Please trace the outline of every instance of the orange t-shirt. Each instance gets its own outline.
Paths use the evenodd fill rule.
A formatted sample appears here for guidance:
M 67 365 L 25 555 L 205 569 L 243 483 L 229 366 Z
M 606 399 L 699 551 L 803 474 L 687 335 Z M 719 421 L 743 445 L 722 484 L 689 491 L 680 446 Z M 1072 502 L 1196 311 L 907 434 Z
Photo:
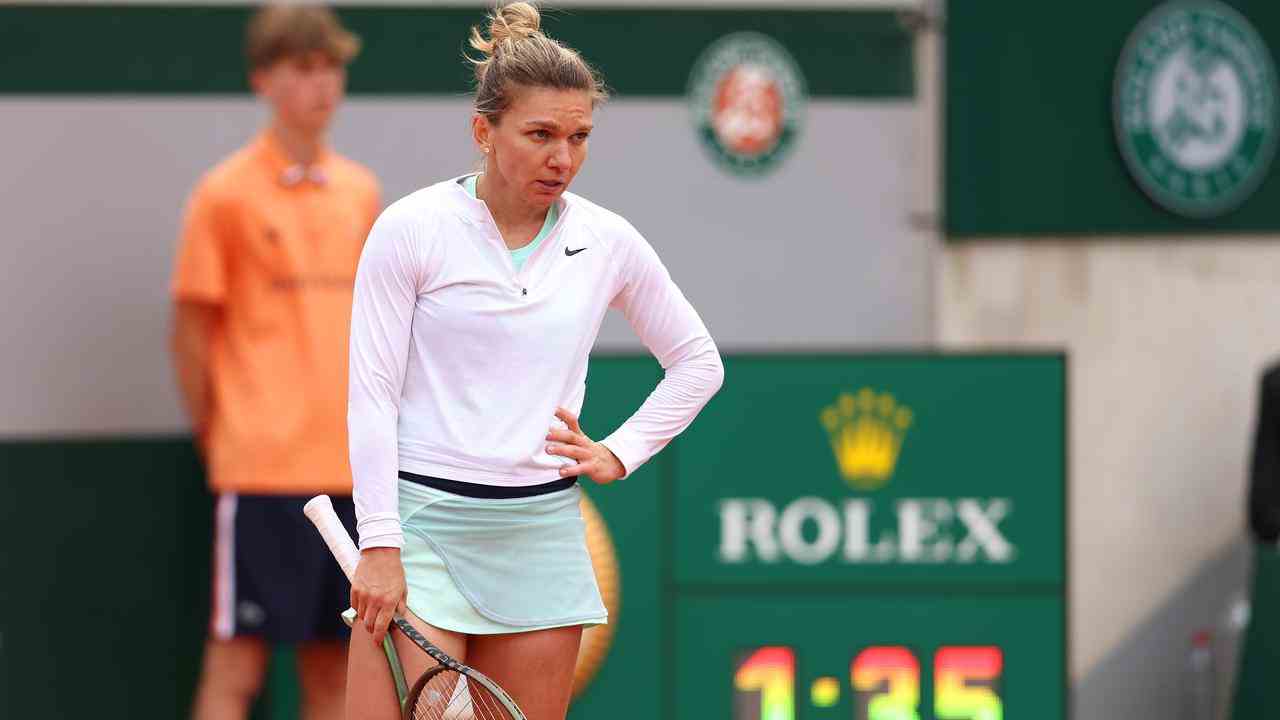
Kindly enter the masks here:
M 222 309 L 210 343 L 211 415 L 204 436 L 210 485 L 214 491 L 264 494 L 351 493 L 346 427 L 348 340 L 354 278 L 363 243 L 380 209 L 378 181 L 368 169 L 329 151 L 306 169 L 294 164 L 268 132 L 209 171 L 189 198 L 172 284 L 174 300 L 209 303 Z

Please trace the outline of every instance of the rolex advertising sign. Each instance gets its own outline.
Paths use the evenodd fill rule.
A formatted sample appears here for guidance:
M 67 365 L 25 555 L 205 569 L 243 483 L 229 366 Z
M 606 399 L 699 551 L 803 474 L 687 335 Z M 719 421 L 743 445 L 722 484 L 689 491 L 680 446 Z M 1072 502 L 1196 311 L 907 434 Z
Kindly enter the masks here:
M 802 497 L 788 504 L 781 512 L 765 499 L 727 499 L 721 502 L 721 558 L 728 563 L 746 562 L 751 545 L 761 559 L 771 563 L 783 557 L 804 564 L 818 564 L 838 554 L 844 562 L 857 563 L 976 561 L 1011 562 L 1015 549 L 1001 533 L 1000 522 L 1010 513 L 1010 498 L 975 499 L 901 498 L 891 511 L 896 521 L 873 541 L 871 520 L 877 506 L 868 497 L 848 497 L 838 507 L 818 497 Z M 893 395 L 863 388 L 855 394 L 844 393 L 820 415 L 830 437 L 832 452 L 841 475 L 856 490 L 870 491 L 881 487 L 892 477 L 912 415 L 910 409 L 896 405 Z M 964 528 L 964 540 L 955 541 L 942 527 L 957 520 Z M 804 528 L 807 521 L 813 524 L 812 540 L 806 539 Z
M 676 487 L 681 578 L 732 582 L 781 577 L 819 583 L 875 579 L 930 582 L 1061 582 L 1063 571 L 1063 402 L 1061 386 L 1044 380 L 1062 369 L 1055 363 L 1012 359 L 862 357 L 852 360 L 742 359 L 730 368 L 735 379 L 708 412 L 719 417 L 714 426 L 725 434 L 714 443 L 680 448 L 680 466 L 686 479 Z M 750 388 L 738 396 L 733 387 Z
M 886 355 L 728 356 L 724 388 L 670 450 L 668 495 L 674 533 L 669 541 L 674 565 L 674 704 L 677 717 L 758 720 L 831 717 L 930 720 L 1065 719 L 1065 359 L 1059 355 Z

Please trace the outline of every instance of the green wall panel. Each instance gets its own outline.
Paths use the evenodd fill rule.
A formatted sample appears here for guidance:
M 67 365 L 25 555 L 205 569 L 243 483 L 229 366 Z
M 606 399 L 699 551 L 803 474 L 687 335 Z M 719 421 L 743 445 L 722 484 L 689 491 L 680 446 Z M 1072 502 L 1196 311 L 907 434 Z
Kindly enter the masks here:
M 202 639 L 208 623 L 211 507 L 192 446 L 181 438 L 155 438 L 134 440 L 6 442 L 0 445 L 0 526 L 6 530 L 5 552 L 0 553 L 0 632 L 0 677 L 7 686 L 0 694 L 0 718 L 66 718 L 82 716 L 89 697 L 97 717 L 128 718 L 172 718 L 185 716 L 196 676 Z
M 1275 598 L 1280 596 L 1280 554 L 1275 547 L 1258 544 L 1254 548 L 1252 585 L 1250 597 L 1251 607 L 1248 624 L 1240 650 L 1239 664 L 1234 683 L 1231 711 L 1229 715 L 1231 720 L 1266 720 L 1272 717 L 1280 701 L 1280 685 L 1275 682 L 1276 669 L 1280 664 L 1280 613 L 1275 606 Z
M 716 39 L 731 32 L 750 30 L 766 33 L 785 45 L 803 69 L 812 96 L 906 98 L 913 95 L 912 38 L 889 11 L 812 10 L 612 9 L 577 8 L 549 13 L 543 28 L 599 66 L 610 86 L 623 96 L 681 96 L 697 56 Z M 0 94 L 247 94 L 241 39 L 249 11 L 246 7 L 0 5 Z M 343 21 L 364 39 L 364 50 L 350 69 L 350 87 L 352 94 L 469 94 L 471 74 L 462 57 L 470 27 L 483 21 L 482 8 L 358 6 L 338 8 Z
M 610 651 L 596 677 L 574 703 L 569 718 L 574 719 L 613 717 L 655 718 L 663 716 L 658 692 L 636 692 L 638 678 L 652 678 L 662 654 L 664 566 L 654 523 L 660 516 L 661 485 L 667 481 L 667 464 L 660 457 L 623 480 L 601 486 L 588 481 L 582 485 L 604 519 L 617 551 L 621 574 L 621 599 L 619 612 L 610 618 L 615 630 Z M 579 420 L 586 434 L 601 440 L 637 409 L 660 378 L 661 369 L 652 358 L 594 358 L 589 367 L 587 401 Z M 619 698 L 626 698 L 626 712 L 619 713 Z
M 633 476 L 608 486 L 586 485 L 616 544 L 623 592 L 611 651 L 569 717 L 630 719 L 723 717 L 757 720 L 760 700 L 749 688 L 735 694 L 735 662 L 759 645 L 784 645 L 796 652 L 797 718 L 848 717 L 853 702 L 848 663 L 866 648 L 901 645 L 918 660 L 922 720 L 943 720 L 933 703 L 940 665 L 934 653 L 943 645 L 998 651 L 1001 667 L 987 680 L 954 673 L 947 677 L 989 688 L 1014 714 L 1060 719 L 1065 689 L 1064 359 L 1059 355 L 966 356 L 894 355 L 728 356 L 726 385 L 687 434 Z M 93 694 L 98 718 L 181 718 L 189 705 L 208 613 L 211 504 L 191 445 L 181 438 L 133 438 L 98 441 L 16 440 L 0 443 L 0 515 L 10 548 L 35 547 L 0 555 L 0 569 L 11 580 L 0 587 L 0 717 L 72 717 L 80 696 Z M 1019 550 L 1006 564 L 934 562 L 920 568 L 898 556 L 876 565 L 806 563 L 784 553 L 770 562 L 724 563 L 721 518 L 709 510 L 744 494 L 767 498 L 782 508 L 802 497 L 835 503 L 861 498 L 895 508 L 923 497 L 955 506 L 963 498 L 1011 497 L 1013 511 L 996 525 Z M 839 468 L 820 412 L 844 393 L 867 387 L 913 413 L 896 463 L 878 488 L 860 488 Z M 592 359 L 582 425 L 596 438 L 610 431 L 642 402 L 662 373 L 650 357 L 601 356 Z M 291 653 L 276 653 L 269 690 L 254 714 L 255 720 L 285 720 L 296 716 L 297 688 L 290 671 Z M 821 676 L 832 676 L 839 695 L 828 708 L 812 704 L 809 688 Z M 932 513 L 939 530 L 921 534 L 929 548 L 963 525 Z M 800 544 L 814 545 L 816 524 L 811 517 L 796 527 Z

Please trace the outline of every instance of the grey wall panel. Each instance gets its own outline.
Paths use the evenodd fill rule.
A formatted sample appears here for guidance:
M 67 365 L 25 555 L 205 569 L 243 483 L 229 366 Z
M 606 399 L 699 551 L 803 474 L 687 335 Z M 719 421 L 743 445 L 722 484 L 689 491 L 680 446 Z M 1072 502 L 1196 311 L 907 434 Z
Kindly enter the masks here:
M 2 243 L 6 260 L 0 264 L 0 327 L 5 335 L 0 362 L 0 434 L 23 435 L 169 430 L 184 427 L 171 382 L 167 354 L 168 308 L 166 286 L 183 199 L 203 169 L 234 148 L 256 121 L 257 111 L 249 101 L 77 101 L 9 100 L 0 103 L 4 131 L 0 136 L 0 210 L 5 218 Z
M 6 338 L 0 360 L 0 435 L 26 435 L 170 431 L 184 427 L 167 360 L 168 279 L 183 200 L 202 172 L 241 144 L 264 121 L 261 109 L 249 99 L 8 98 L 0 102 L 6 132 L 0 134 L 0 207 L 5 217 L 5 262 L 0 265 L 0 324 Z M 722 172 L 703 152 L 682 99 L 613 102 L 599 113 L 590 159 L 573 189 L 627 217 L 649 238 L 724 348 L 793 348 L 927 343 L 931 302 L 928 237 L 907 230 L 914 128 L 912 103 L 812 102 L 795 151 L 776 172 L 759 179 L 741 179 Z M 467 98 L 363 98 L 345 107 L 334 130 L 335 147 L 373 168 L 382 180 L 387 201 L 474 166 Z M 600 345 L 611 350 L 638 346 L 625 322 L 612 317 L 602 332 Z
M 916 127 L 911 103 L 813 102 L 809 107 L 806 128 L 791 156 L 774 174 L 752 180 L 733 177 L 721 171 L 704 153 L 681 101 L 614 101 L 599 112 L 589 158 L 573 190 L 627 217 L 649 239 L 724 348 L 789 348 L 923 344 L 930 338 L 929 237 L 908 230 L 907 219 Z M 395 100 L 362 101 L 349 109 L 334 137 L 339 148 L 360 148 L 359 158 L 378 170 L 389 200 L 434 180 L 473 169 L 477 158 L 470 145 L 466 102 Z M 627 349 L 639 346 L 626 323 L 612 313 L 599 338 L 602 349 Z
M 925 343 L 928 339 L 930 283 L 927 239 L 912 235 L 907 229 L 913 113 L 911 104 L 811 103 L 806 127 L 793 153 L 775 173 L 755 180 L 729 177 L 708 160 L 690 127 L 685 106 L 676 103 L 646 102 L 609 106 L 599 119 L 600 138 L 578 183 L 582 192 L 629 218 L 649 239 L 724 348 L 800 348 L 816 346 Z M 601 334 L 601 345 L 615 347 L 632 342 L 624 323 L 614 321 Z

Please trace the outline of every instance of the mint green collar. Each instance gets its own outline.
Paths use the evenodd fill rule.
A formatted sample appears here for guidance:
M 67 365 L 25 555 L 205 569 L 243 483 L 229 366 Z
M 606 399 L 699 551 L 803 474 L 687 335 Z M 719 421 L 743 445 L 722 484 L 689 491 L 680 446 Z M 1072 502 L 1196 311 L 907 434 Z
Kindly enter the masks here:
M 521 270 L 524 264 L 554 227 L 559 215 L 558 203 L 553 203 L 548 210 L 543 225 L 533 240 L 525 246 L 510 251 L 513 263 L 517 272 Z M 468 175 L 460 181 L 464 188 L 473 198 L 477 197 L 476 188 L 479 175 Z

